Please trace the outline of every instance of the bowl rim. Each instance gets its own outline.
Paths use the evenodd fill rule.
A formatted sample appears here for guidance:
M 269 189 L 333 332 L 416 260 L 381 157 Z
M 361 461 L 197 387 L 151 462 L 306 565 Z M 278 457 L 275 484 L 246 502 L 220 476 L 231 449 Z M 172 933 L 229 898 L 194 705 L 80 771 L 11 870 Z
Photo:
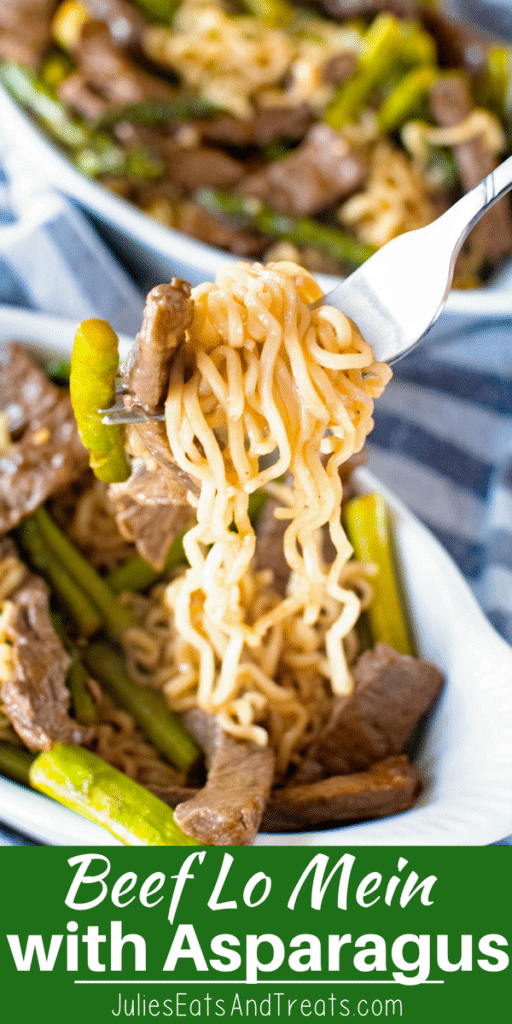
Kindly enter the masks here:
M 377 489 L 383 495 L 397 531 L 407 530 L 428 560 L 434 561 L 457 606 L 458 621 L 467 620 L 476 645 L 490 651 L 490 669 L 484 683 L 494 701 L 493 688 L 498 688 L 501 703 L 493 718 L 492 736 L 488 737 L 489 763 L 484 795 L 490 799 L 482 804 L 482 794 L 475 796 L 449 793 L 441 815 L 437 798 L 423 806 L 417 805 L 405 813 L 382 819 L 320 831 L 285 833 L 259 833 L 255 845 L 355 846 L 366 845 L 484 845 L 498 841 L 512 830 L 512 649 L 497 633 L 488 621 L 456 565 L 438 540 L 397 497 L 368 470 L 356 470 L 357 490 L 361 493 Z M 0 820 L 41 842 L 59 845 L 121 845 L 108 832 L 64 807 L 7 779 L 0 778 Z M 36 349 L 70 356 L 75 322 L 36 313 L 0 307 L 0 345 L 14 337 Z M 131 339 L 122 338 L 122 351 L 126 351 Z M 464 644 L 466 634 L 463 629 L 461 636 L 453 642 Z

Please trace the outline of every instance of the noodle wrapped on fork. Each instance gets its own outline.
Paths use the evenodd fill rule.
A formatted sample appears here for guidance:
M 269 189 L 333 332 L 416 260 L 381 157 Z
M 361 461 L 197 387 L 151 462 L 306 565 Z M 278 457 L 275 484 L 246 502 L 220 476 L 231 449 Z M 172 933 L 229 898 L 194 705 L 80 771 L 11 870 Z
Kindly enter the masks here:
M 185 340 L 175 356 L 165 410 L 169 446 L 177 464 L 200 484 L 196 523 L 184 537 L 184 548 L 190 566 L 165 588 L 162 601 L 172 614 L 174 643 L 167 644 L 169 675 L 162 688 L 177 711 L 194 705 L 219 716 L 225 730 L 238 737 L 267 743 L 268 731 L 280 733 L 282 768 L 302 745 L 318 715 L 318 701 L 329 692 L 346 693 L 352 688 L 343 645 L 362 609 L 353 569 L 346 570 L 352 551 L 341 524 L 342 485 L 338 468 L 361 449 L 372 426 L 373 399 L 381 394 L 392 372 L 376 361 L 354 324 L 338 311 L 326 306 L 309 308 L 322 294 L 312 276 L 294 263 L 282 262 L 265 267 L 240 263 L 223 270 L 214 282 L 193 289 L 194 318 Z M 261 486 L 270 489 L 282 504 L 275 515 L 290 521 L 284 536 L 284 553 L 292 573 L 284 600 L 272 590 L 268 575 L 251 569 L 256 537 L 248 513 L 249 495 Z M 326 527 L 336 554 L 330 567 L 322 560 L 322 527 Z M 283 474 L 291 474 L 291 486 L 275 484 Z

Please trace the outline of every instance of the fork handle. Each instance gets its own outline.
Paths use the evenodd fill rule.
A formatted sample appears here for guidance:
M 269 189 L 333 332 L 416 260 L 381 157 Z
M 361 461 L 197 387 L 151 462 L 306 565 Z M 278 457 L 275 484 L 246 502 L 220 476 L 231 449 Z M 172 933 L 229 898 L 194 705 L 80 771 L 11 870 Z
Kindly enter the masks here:
M 453 247 L 453 264 L 465 240 L 472 229 L 486 211 L 512 189 L 512 156 L 506 159 L 476 186 L 467 193 L 435 221 L 444 233 L 448 229 L 451 233 L 451 240 Z

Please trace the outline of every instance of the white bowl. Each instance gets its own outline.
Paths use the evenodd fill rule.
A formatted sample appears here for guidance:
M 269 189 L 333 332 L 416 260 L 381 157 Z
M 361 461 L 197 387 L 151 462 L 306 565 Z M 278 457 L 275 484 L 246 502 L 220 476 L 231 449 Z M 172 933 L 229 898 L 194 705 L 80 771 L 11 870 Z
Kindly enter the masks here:
M 0 125 L 9 126 L 9 145 L 26 156 L 27 161 L 37 168 L 41 178 L 65 194 L 91 215 L 103 235 L 145 290 L 175 275 L 195 285 L 213 279 L 221 266 L 241 258 L 195 240 L 181 232 L 161 225 L 132 204 L 110 192 L 102 185 L 83 176 L 46 136 L 0 84 Z M 509 292 L 512 288 L 512 261 L 484 288 L 451 291 L 442 317 L 467 318 L 480 310 L 480 301 L 492 292 L 491 302 L 501 297 L 510 312 L 512 305 Z M 330 275 L 317 274 L 317 278 L 326 293 L 333 289 L 338 279 Z
M 424 790 L 417 804 L 409 812 L 380 820 L 316 832 L 293 834 L 259 834 L 256 845 L 485 845 L 512 833 L 512 650 L 489 624 L 452 559 L 428 530 L 371 474 L 361 469 L 357 475 L 357 489 L 362 493 L 379 489 L 389 509 L 406 596 L 420 654 L 438 666 L 446 675 L 446 687 L 428 720 L 416 760 L 424 781 Z M 109 833 L 61 806 L 10 781 L 0 778 L 0 820 L 40 841 L 58 845 L 87 845 L 118 844 Z M 0 307 L 0 345 L 13 336 L 48 354 L 69 357 L 75 325 L 67 321 Z

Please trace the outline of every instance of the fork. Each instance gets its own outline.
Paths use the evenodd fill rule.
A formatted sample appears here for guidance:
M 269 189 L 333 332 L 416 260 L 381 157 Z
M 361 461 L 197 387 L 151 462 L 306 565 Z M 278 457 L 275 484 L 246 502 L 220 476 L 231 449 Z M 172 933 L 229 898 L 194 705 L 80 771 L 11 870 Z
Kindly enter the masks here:
M 311 306 L 315 308 L 326 303 L 337 308 L 355 322 L 363 337 L 372 347 L 376 359 L 392 363 L 402 358 L 421 341 L 439 317 L 451 288 L 456 258 L 468 234 L 483 214 L 512 188 L 512 157 L 509 157 L 443 214 L 425 227 L 403 234 L 387 243 L 345 280 Z M 164 419 L 163 414 L 145 415 L 142 410 L 129 410 L 116 406 L 104 411 L 103 422 L 107 424 L 141 422 L 147 419 Z

